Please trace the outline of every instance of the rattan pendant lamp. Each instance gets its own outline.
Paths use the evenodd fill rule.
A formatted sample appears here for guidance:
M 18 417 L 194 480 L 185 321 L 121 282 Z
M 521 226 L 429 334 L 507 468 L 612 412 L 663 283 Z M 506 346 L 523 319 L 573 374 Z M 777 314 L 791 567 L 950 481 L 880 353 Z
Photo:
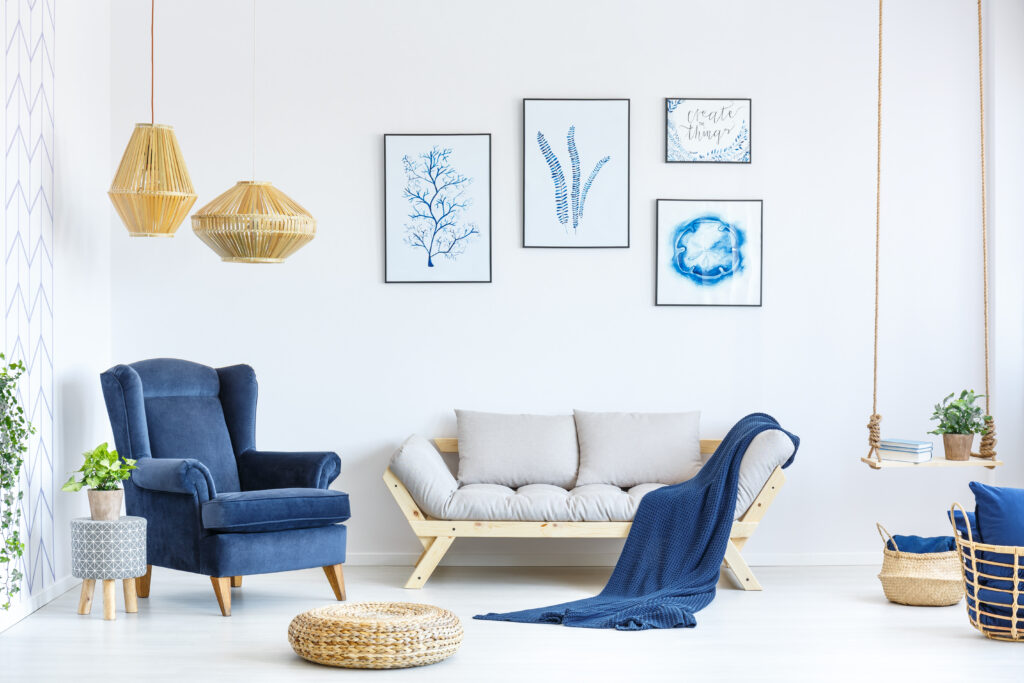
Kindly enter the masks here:
M 253 95 L 252 118 L 253 141 L 252 180 L 239 182 L 204 206 L 191 218 L 194 233 L 226 262 L 249 263 L 280 263 L 311 240 L 316 235 L 316 221 L 308 211 L 269 182 L 255 180 L 255 153 L 256 21 L 256 2 L 253 0 Z
M 155 124 L 154 91 L 154 38 L 155 0 L 151 0 L 151 75 L 151 123 L 137 123 L 111 185 L 108 195 L 131 236 L 172 237 L 189 212 L 197 198 L 172 126 Z

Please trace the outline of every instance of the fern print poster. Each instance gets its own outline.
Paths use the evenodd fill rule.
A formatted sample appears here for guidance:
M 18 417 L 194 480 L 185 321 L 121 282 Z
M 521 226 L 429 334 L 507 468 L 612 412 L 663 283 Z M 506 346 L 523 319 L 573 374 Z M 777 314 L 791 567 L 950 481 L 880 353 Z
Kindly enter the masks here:
M 490 134 L 414 135 L 392 135 L 385 135 L 385 282 L 491 282 L 491 229 Z
M 629 99 L 524 99 L 524 247 L 629 247 L 629 127 L 630 105 Z
M 700 99 L 666 98 L 666 162 L 727 163 L 751 163 L 751 99 Z
M 762 200 L 693 200 L 659 199 L 657 203 L 656 266 L 655 298 L 657 305 L 761 306 L 762 262 Z

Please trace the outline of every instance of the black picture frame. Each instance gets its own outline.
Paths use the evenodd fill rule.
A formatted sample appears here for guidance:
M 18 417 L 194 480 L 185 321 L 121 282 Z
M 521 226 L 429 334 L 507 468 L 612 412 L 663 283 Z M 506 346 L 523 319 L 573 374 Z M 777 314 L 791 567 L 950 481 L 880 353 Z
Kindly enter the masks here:
M 697 307 L 758 308 L 763 307 L 764 294 L 763 289 L 764 240 L 763 199 L 697 199 L 659 198 L 655 200 L 654 245 L 654 305 L 661 307 Z M 754 304 L 708 303 L 659 303 L 659 267 L 661 263 L 661 241 L 660 237 L 661 207 L 663 202 L 710 202 L 719 203 L 754 202 L 758 204 L 759 239 L 758 268 L 758 303 Z
M 521 111 L 522 117 L 522 205 L 522 247 L 526 249 L 628 249 L 631 245 L 631 110 L 631 98 L 624 98 L 607 97 L 603 98 L 523 98 Z M 626 102 L 627 114 L 626 144 L 627 150 L 626 189 L 626 243 L 622 245 L 549 245 L 527 244 L 526 225 L 527 218 L 526 203 L 526 176 L 527 172 L 526 155 L 527 142 L 526 127 L 526 110 L 528 102 L 552 102 L 550 101 L 573 102 Z
M 493 150 L 491 133 L 385 133 L 383 137 L 383 214 L 384 228 L 383 232 L 384 252 L 384 284 L 487 284 L 493 282 Z M 487 185 L 488 207 L 487 220 L 488 256 L 488 276 L 486 280 L 394 280 L 389 278 L 388 265 L 388 196 L 387 192 L 388 168 L 387 152 L 389 138 L 398 138 L 401 137 L 487 137 Z
M 664 109 L 664 126 L 663 130 L 665 149 L 665 163 L 674 164 L 751 164 L 753 156 L 753 111 L 751 98 L 740 98 L 718 97 L 714 98 L 698 97 L 666 97 Z M 746 101 L 749 113 L 748 122 L 748 133 L 749 137 L 748 148 L 749 160 L 729 160 L 725 161 L 713 160 L 682 160 L 669 158 L 669 139 L 668 135 L 669 117 L 669 102 L 675 100 L 736 102 Z

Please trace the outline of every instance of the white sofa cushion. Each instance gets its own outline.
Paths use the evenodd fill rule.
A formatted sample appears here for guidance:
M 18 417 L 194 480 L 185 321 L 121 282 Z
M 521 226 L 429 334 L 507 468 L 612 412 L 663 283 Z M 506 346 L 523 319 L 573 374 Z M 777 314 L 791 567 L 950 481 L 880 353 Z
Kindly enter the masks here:
M 493 484 L 516 487 L 532 484 L 547 484 L 568 489 L 575 483 L 579 459 L 575 423 L 572 415 L 530 415 L 490 413 L 462 410 L 456 410 L 458 426 L 459 454 L 458 480 L 462 484 Z
M 501 485 L 475 484 L 460 487 L 439 452 L 427 439 L 415 435 L 408 438 L 391 458 L 390 469 L 406 487 L 423 512 L 431 518 L 445 520 L 508 521 L 631 521 L 642 496 L 665 485 L 658 483 L 644 483 L 625 490 L 614 486 L 597 484 L 578 486 L 571 490 L 549 485 L 528 485 L 515 489 Z M 793 453 L 793 443 L 780 430 L 770 430 L 756 436 L 741 462 L 735 519 L 744 514 L 775 468 L 784 464 Z
M 699 411 L 676 413 L 613 413 L 578 411 L 574 411 L 581 461 L 576 485 L 605 484 L 626 488 L 647 482 L 674 484 L 690 479 L 698 472 L 702 464 L 700 450 Z

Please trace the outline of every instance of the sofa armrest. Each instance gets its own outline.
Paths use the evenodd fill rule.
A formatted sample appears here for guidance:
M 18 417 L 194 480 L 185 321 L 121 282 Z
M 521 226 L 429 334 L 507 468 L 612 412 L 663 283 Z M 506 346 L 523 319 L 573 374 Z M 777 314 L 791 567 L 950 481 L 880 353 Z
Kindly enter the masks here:
M 246 491 L 285 488 L 309 488 L 326 489 L 340 475 L 341 463 L 340 457 L 335 452 L 280 452 L 249 450 L 242 453 L 237 459 L 241 490 Z
M 459 487 L 458 482 L 452 474 L 438 451 L 428 440 L 421 436 L 414 435 L 409 437 L 393 455 L 390 462 L 390 470 L 405 486 L 419 507 L 430 517 L 444 520 L 452 497 Z
M 160 492 L 195 495 L 201 503 L 216 497 L 216 489 L 210 472 L 200 461 L 193 459 L 157 459 L 149 457 L 140 459 L 136 463 L 136 469 L 132 472 L 131 481 L 140 488 Z

